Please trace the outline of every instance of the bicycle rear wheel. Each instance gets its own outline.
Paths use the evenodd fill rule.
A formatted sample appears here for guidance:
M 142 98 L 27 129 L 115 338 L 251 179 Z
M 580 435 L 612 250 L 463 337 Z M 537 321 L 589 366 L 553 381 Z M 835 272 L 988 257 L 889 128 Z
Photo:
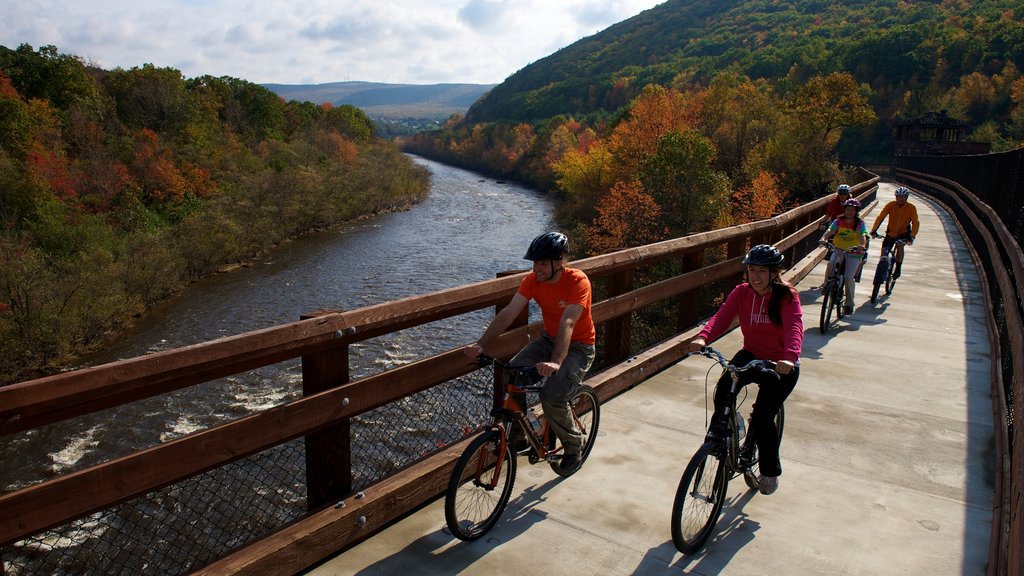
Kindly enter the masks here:
M 671 531 L 674 544 L 679 551 L 685 554 L 691 554 L 699 550 L 711 535 L 721 511 L 726 495 L 729 471 L 725 460 L 724 449 L 719 442 L 706 442 L 692 457 L 681 478 L 674 501 L 671 519 Z
M 561 471 L 558 462 L 551 462 L 552 469 L 560 476 L 567 477 L 578 471 L 588 457 L 596 439 L 600 421 L 600 403 L 596 392 L 592 387 L 585 385 L 579 385 L 570 402 L 576 428 L 583 434 L 583 442 L 580 454 L 580 464 L 575 469 L 568 471 Z
M 819 329 L 822 334 L 827 333 L 831 322 L 831 302 L 833 293 L 832 282 L 830 279 L 826 284 L 824 289 L 820 315 Z
M 447 525 L 452 534 L 462 540 L 475 540 L 490 530 L 497 522 L 508 502 L 512 491 L 516 472 L 516 459 L 507 444 L 499 468 L 495 467 L 500 448 L 501 434 L 496 430 L 489 430 L 475 438 L 460 457 L 453 470 L 445 496 L 445 516 Z
M 748 433 L 743 443 L 741 450 L 741 462 L 744 466 L 743 473 L 744 480 L 748 487 L 753 490 L 759 490 L 759 483 L 758 479 L 760 475 L 759 460 L 759 456 L 755 442 L 749 431 L 750 426 L 748 424 Z M 780 406 L 775 419 L 779 443 L 781 445 L 785 419 L 784 414 L 784 406 Z

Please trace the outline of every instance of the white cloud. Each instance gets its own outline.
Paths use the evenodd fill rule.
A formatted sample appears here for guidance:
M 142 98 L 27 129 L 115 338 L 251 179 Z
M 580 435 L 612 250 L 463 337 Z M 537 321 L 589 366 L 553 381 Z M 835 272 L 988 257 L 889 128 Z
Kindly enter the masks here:
M 658 4 L 659 0 L 337 0 L 309 0 L 302 3 L 273 0 L 125 0 L 0 0 L 0 44 L 13 49 L 26 42 L 36 48 L 49 44 L 104 68 L 129 68 L 146 64 L 179 69 L 185 77 L 227 75 L 252 81 L 296 84 L 354 80 L 420 84 L 445 82 L 498 83 L 517 70 L 569 44 Z

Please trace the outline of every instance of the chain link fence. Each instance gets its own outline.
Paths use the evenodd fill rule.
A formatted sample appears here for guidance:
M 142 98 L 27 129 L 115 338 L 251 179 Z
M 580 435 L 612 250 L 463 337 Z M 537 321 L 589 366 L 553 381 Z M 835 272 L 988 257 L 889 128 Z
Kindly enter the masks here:
M 164 575 L 187 574 L 221 558 L 234 549 L 273 532 L 307 514 L 304 439 L 297 439 L 26 539 L 0 550 L 5 572 L 8 576 L 47 575 Z M 466 436 L 483 422 L 490 412 L 492 397 L 491 373 L 481 370 L 353 418 L 352 452 L 355 490 L 360 490 Z

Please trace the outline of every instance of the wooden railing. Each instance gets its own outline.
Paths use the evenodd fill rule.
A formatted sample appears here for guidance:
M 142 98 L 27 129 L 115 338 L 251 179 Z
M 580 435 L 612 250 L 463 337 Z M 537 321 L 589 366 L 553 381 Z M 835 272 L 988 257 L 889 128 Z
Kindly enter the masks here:
M 244 546 L 198 572 L 205 574 L 236 573 L 291 574 L 364 539 L 443 492 L 452 466 L 466 442 L 452 444 L 353 494 L 350 419 L 471 372 L 460 350 L 453 350 L 350 381 L 348 347 L 363 340 L 506 303 L 516 291 L 522 275 L 518 274 L 349 311 L 324 313 L 284 325 L 0 388 L 0 435 L 8 435 L 301 357 L 304 397 L 254 414 L 0 496 L 0 550 L 24 539 L 290 441 L 305 437 L 309 514 L 280 530 Z M 773 243 L 787 254 L 787 261 L 801 264 L 788 273 L 794 282 L 808 273 L 822 256 L 816 245 L 826 197 L 770 219 L 643 246 L 573 262 L 604 288 L 605 297 L 593 305 L 593 317 L 602 334 L 604 370 L 589 379 L 603 400 L 616 395 L 678 360 L 684 353 L 684 334 L 708 313 L 694 304 L 698 291 L 710 282 L 739 280 L 743 268 L 739 258 L 752 244 Z M 639 310 L 672 299 L 676 302 L 675 337 L 636 353 L 630 349 L 631 316 Z M 509 356 L 540 329 L 537 324 L 512 328 L 497 340 L 493 353 Z M 675 263 L 678 274 L 637 288 L 638 273 L 660 263 Z M 853 191 L 864 200 L 873 200 L 879 178 L 868 175 Z
M 1024 330 L 1022 298 L 1024 291 L 1024 254 L 998 213 L 957 182 L 923 173 L 897 168 L 895 177 L 940 202 L 954 215 L 966 241 L 970 244 L 972 257 L 981 277 L 987 312 L 992 362 L 992 391 L 996 454 L 996 476 L 989 564 L 989 575 L 1024 575 Z M 956 158 L 947 158 L 944 162 L 957 162 Z

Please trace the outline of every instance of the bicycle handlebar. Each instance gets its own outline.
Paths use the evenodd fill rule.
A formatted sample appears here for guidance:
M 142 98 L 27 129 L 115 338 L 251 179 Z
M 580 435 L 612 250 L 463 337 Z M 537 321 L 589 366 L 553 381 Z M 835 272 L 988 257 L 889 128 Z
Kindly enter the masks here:
M 856 255 L 862 255 L 867 253 L 866 249 L 859 246 L 855 246 L 848 249 L 839 248 L 830 242 L 820 241 L 819 245 L 826 247 L 831 251 L 837 251 L 849 254 Z
M 751 360 L 747 364 L 740 366 L 735 365 L 725 359 L 721 352 L 710 346 L 705 346 L 701 351 L 688 353 L 685 357 L 700 355 L 716 361 L 726 370 L 737 372 L 743 372 L 751 370 L 761 371 L 772 376 L 777 380 L 782 376 L 775 371 L 776 363 L 771 361 L 756 359 Z
M 894 240 L 894 243 L 901 245 L 910 243 L 910 238 L 898 238 Z M 877 231 L 873 231 L 871 234 L 872 238 L 879 239 L 884 238 L 885 236 L 877 233 Z
M 519 373 L 528 377 L 531 382 L 536 382 L 542 379 L 542 377 L 534 366 L 512 366 L 505 362 L 487 354 L 482 353 L 477 356 L 476 362 L 481 366 L 487 366 L 494 365 L 510 371 Z

